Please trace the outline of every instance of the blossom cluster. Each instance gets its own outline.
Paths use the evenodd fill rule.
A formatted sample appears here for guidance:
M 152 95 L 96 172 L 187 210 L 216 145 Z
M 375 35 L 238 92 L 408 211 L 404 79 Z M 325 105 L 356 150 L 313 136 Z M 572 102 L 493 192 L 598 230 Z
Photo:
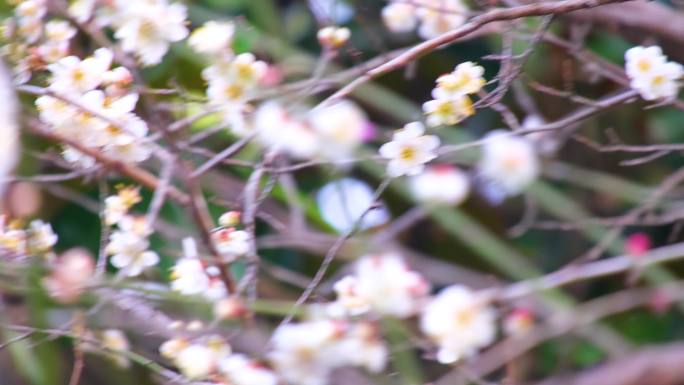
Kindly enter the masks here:
M 684 73 L 684 68 L 681 64 L 667 60 L 660 47 L 656 46 L 645 47 L 641 46 L 636 46 L 626 51 L 625 56 L 626 62 L 625 66 L 626 72 L 630 80 L 630 84 L 633 89 L 639 92 L 642 98 L 649 101 L 658 100 L 671 101 L 677 97 Z
M 48 88 L 52 93 L 36 98 L 36 104 L 42 121 L 46 124 L 48 129 L 83 146 L 103 153 L 112 159 L 134 163 L 146 160 L 150 155 L 150 144 L 144 141 L 148 131 L 147 123 L 134 113 L 138 98 L 138 94 L 130 90 L 132 77 L 129 71 L 123 67 L 111 69 L 113 54 L 109 49 L 99 48 L 92 56 L 82 59 L 75 56 L 69 56 L 61 59 L 47 67 L 51 74 Z M 62 154 L 66 160 L 80 167 L 92 167 L 95 163 L 95 159 L 73 147 L 66 145 Z
M 183 242 L 183 257 L 178 260 L 172 269 L 171 282 L 172 289 L 184 295 L 202 295 L 209 300 L 216 301 L 223 299 L 229 294 L 224 282 L 222 281 L 218 267 L 208 263 L 200 258 L 198 252 L 196 244 L 193 238 L 185 238 Z M 247 254 L 250 248 L 250 236 L 248 232 L 236 228 L 240 221 L 240 216 L 238 212 L 231 211 L 223 214 L 219 219 L 219 226 L 212 232 L 211 237 L 214 247 L 221 257 L 223 263 L 230 263 Z
M 434 99 L 423 104 L 423 109 L 427 116 L 427 124 L 430 126 L 455 125 L 475 113 L 471 99 L 468 95 L 478 93 L 486 83 L 483 77 L 484 72 L 484 68 L 471 62 L 465 62 L 458 65 L 451 73 L 440 76 L 437 80 L 437 87 L 431 92 Z
M 116 229 L 110 234 L 108 243 L 106 247 L 107 254 L 111 256 L 110 261 L 112 265 L 120 270 L 120 274 L 130 277 L 138 276 L 147 268 L 154 266 L 159 262 L 159 255 L 150 249 L 149 237 L 152 233 L 152 229 L 146 217 L 128 214 L 129 209 L 141 200 L 137 189 L 129 187 L 122 187 L 118 193 L 105 199 L 106 206 L 104 216 L 106 225 L 116 225 Z
M 473 354 L 479 349 L 492 343 L 496 336 L 496 311 L 484 300 L 464 286 L 452 286 L 444 289 L 430 299 L 430 286 L 420 274 L 410 269 L 399 255 L 389 253 L 363 257 L 357 262 L 355 274 L 343 278 L 334 285 L 338 300 L 330 305 L 332 314 L 339 313 L 338 308 L 345 309 L 348 316 L 389 316 L 404 318 L 420 315 L 420 328 L 438 347 L 437 360 L 444 363 L 453 362 Z
M 0 249 L 4 251 L 17 255 L 27 255 L 27 254 L 52 256 L 52 248 L 56 245 L 58 238 L 54 232 L 50 224 L 38 219 L 31 221 L 28 227 L 24 228 L 22 221 L 18 220 L 7 223 L 7 216 L 3 215 L 0 218 Z
M 408 33 L 418 28 L 418 35 L 424 39 L 430 39 L 457 28 L 464 24 L 467 20 L 469 9 L 467 5 L 461 0 L 423 0 L 417 1 L 391 0 L 382 10 L 382 18 L 384 23 L 391 31 L 399 33 Z
M 47 5 L 45 0 L 26 0 L 19 3 L 14 10 L 14 17 L 6 19 L 3 26 L 3 37 L 8 43 L 2 47 L 2 53 L 14 62 L 15 80 L 19 84 L 27 82 L 31 77 L 33 71 L 43 69 L 45 65 L 53 63 L 67 56 L 69 51 L 70 41 L 76 34 L 76 29 L 66 21 L 55 19 L 46 22 L 44 21 L 47 11 Z
M 242 136 L 249 132 L 249 128 L 245 120 L 245 114 L 250 110 L 249 101 L 257 87 L 264 77 L 268 69 L 268 65 L 264 62 L 259 60 L 251 53 L 247 52 L 236 55 L 232 48 L 235 25 L 231 22 L 222 22 L 210 21 L 193 31 L 188 42 L 194 50 L 208 57 L 210 61 L 210 65 L 202 71 L 202 76 L 208 82 L 207 94 L 209 106 L 219 112 L 224 123 L 229 126 L 232 132 L 237 135 Z
M 170 326 L 178 331 L 180 335 L 164 342 L 159 349 L 162 356 L 173 363 L 181 372 L 186 377 L 193 380 L 210 380 L 221 381 L 237 385 L 249 385 L 256 384 L 277 385 L 277 378 L 273 372 L 265 366 L 254 360 L 250 359 L 245 355 L 233 352 L 231 346 L 221 336 L 212 334 L 201 334 L 197 337 L 191 334 L 202 331 L 202 325 L 195 322 L 187 323 L 177 322 Z

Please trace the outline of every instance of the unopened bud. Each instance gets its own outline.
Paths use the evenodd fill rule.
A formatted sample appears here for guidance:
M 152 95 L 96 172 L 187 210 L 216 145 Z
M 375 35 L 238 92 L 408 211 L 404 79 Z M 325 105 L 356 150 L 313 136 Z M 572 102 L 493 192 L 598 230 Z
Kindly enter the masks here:
M 228 297 L 220 300 L 216 302 L 213 309 L 214 315 L 217 319 L 222 320 L 226 320 L 237 319 L 243 317 L 247 311 L 247 309 L 243 301 L 236 297 Z
M 219 217 L 219 222 L 220 226 L 225 227 L 234 227 L 238 225 L 240 223 L 241 213 L 237 211 L 230 211 L 223 214 Z
M 351 35 L 351 33 L 349 29 L 345 27 L 340 27 L 331 26 L 322 28 L 318 31 L 317 36 L 319 43 L 324 46 L 332 48 L 337 48 L 342 46 L 347 43 Z

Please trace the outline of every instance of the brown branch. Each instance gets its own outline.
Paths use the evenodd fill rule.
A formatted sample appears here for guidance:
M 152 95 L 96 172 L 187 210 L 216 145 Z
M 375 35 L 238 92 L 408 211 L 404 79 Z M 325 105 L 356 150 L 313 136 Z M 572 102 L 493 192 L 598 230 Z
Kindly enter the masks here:
M 351 93 L 355 88 L 377 77 L 400 68 L 438 48 L 451 44 L 492 22 L 516 19 L 526 17 L 568 13 L 576 10 L 593 8 L 607 4 L 626 1 L 624 0 L 566 0 L 558 2 L 538 3 L 502 9 L 493 9 L 473 18 L 469 22 L 458 28 L 434 38 L 418 44 L 399 56 L 370 70 L 365 74 L 347 85 L 321 103 L 321 105 L 329 105 Z
M 537 385 L 638 385 L 642 384 L 655 385 L 680 385 L 684 384 L 684 343 L 675 343 L 666 345 L 641 349 L 636 352 L 625 357 L 575 375 L 554 377 L 535 384 Z
M 80 152 L 93 158 L 104 167 L 117 172 L 132 179 L 138 183 L 152 190 L 156 190 L 159 186 L 160 182 L 158 178 L 144 169 L 140 168 L 133 164 L 127 163 L 112 159 L 106 156 L 101 152 L 83 145 L 79 142 L 56 133 L 47 131 L 42 124 L 36 120 L 29 122 L 29 127 L 33 133 L 55 142 L 68 145 L 74 148 Z M 172 185 L 168 187 L 168 196 L 182 205 L 189 204 L 189 196 Z

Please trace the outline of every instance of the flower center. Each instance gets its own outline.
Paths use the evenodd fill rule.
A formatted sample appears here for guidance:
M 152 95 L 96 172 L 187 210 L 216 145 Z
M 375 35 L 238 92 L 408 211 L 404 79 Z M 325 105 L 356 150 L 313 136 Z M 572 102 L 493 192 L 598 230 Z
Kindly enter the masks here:
M 666 79 L 665 77 L 661 75 L 656 75 L 652 80 L 652 85 L 655 86 L 659 86 L 663 85 L 666 81 Z
M 239 98 L 244 94 L 244 90 L 239 86 L 234 84 L 230 84 L 224 89 L 224 93 L 227 98 L 231 100 L 234 100 Z
M 643 72 L 647 72 L 652 68 L 650 60 L 646 59 L 647 58 L 643 58 L 638 60 L 637 65 L 638 69 Z
M 399 154 L 399 158 L 405 161 L 411 161 L 415 159 L 416 157 L 416 152 L 415 148 L 411 147 L 405 147 L 403 148 L 402 148 Z

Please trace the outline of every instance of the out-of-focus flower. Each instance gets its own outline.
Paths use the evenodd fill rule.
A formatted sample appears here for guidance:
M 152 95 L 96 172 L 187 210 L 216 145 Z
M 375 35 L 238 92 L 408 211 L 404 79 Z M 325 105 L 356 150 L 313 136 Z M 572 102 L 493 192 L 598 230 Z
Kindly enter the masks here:
M 356 179 L 348 178 L 338 180 L 327 183 L 318 193 L 316 199 L 322 218 L 331 226 L 339 232 L 344 232 L 350 230 L 368 208 L 376 204 L 364 217 L 360 224 L 360 229 L 369 229 L 386 223 L 389 219 L 389 213 L 384 204 L 373 202 L 373 190 L 364 182 Z
M 337 303 L 351 315 L 358 315 L 370 310 L 381 315 L 388 315 L 403 318 L 409 317 L 417 313 L 424 302 L 429 291 L 429 284 L 419 273 L 410 270 L 400 256 L 393 254 L 381 254 L 362 257 L 357 263 L 354 274 L 343 278 L 335 284 L 334 288 L 338 297 Z
M 533 143 L 525 137 L 512 135 L 504 131 L 493 131 L 484 138 L 483 155 L 478 165 L 478 169 L 481 175 L 492 187 L 500 190 L 505 195 L 511 196 L 520 193 L 532 182 L 536 179 L 539 173 L 539 161 Z
M 45 24 L 45 38 L 53 42 L 62 42 L 70 40 L 76 33 L 76 29 L 70 25 L 67 21 L 59 20 L 51 20 Z
M 418 20 L 416 13 L 416 6 L 412 4 L 399 2 L 391 2 L 382 9 L 381 15 L 384 23 L 390 31 L 398 33 L 407 33 L 415 30 Z
M 260 141 L 268 147 L 276 149 L 285 153 L 295 158 L 303 159 L 312 158 L 318 153 L 319 147 L 319 140 L 314 130 L 307 126 L 296 116 L 289 112 L 279 103 L 270 101 L 263 104 L 258 107 L 254 115 L 254 125 L 259 135 Z
M 180 353 L 182 351 L 189 346 L 189 342 L 183 338 L 174 338 L 164 342 L 159 349 L 160 355 L 166 359 L 172 361 L 176 359 Z
M 452 363 L 469 356 L 493 342 L 496 336 L 496 313 L 494 309 L 486 304 L 466 287 L 457 285 L 442 290 L 424 309 L 420 321 L 421 330 L 435 342 L 438 346 L 437 360 L 442 363 Z
M 231 22 L 208 21 L 203 25 L 193 31 L 188 40 L 188 44 L 196 51 L 202 53 L 214 55 L 219 54 L 232 54 L 232 50 L 231 46 L 235 30 L 235 25 Z
M 123 353 L 127 352 L 130 348 L 130 344 L 125 334 L 121 330 L 113 329 L 109 329 L 102 332 L 101 340 L 102 346 L 109 352 L 108 356 L 119 366 L 123 368 L 127 368 L 130 366 L 130 362 L 126 356 Z
M 6 224 L 7 218 L 5 215 L 0 215 L 0 249 L 17 254 L 25 254 L 27 250 L 27 233 L 15 223 Z
M 30 251 L 40 253 L 48 252 L 57 243 L 58 239 L 57 235 L 54 232 L 50 224 L 46 223 L 41 220 L 35 220 L 30 223 L 28 231 L 28 246 Z
M 468 7 L 460 0 L 425 0 L 420 2 L 421 6 L 417 9 L 416 13 L 421 22 L 418 31 L 418 35 L 425 39 L 431 39 L 457 28 L 464 24 L 467 19 Z
M 228 383 L 235 385 L 277 385 L 279 381 L 277 376 L 273 371 L 241 354 L 232 354 L 222 359 L 219 363 L 219 370 Z
M 2 61 L 0 61 L 0 137 L 2 137 L 2 141 L 0 141 L 0 180 L 0 197 L 4 196 L 6 185 L 5 181 L 13 170 L 18 160 L 21 148 L 19 133 L 18 110 L 18 103 L 12 82 L 11 74 L 7 69 Z
M 220 253 L 226 258 L 231 261 L 245 255 L 250 250 L 250 236 L 248 232 L 241 230 L 236 230 L 233 228 L 223 228 L 212 232 L 212 239 L 218 252 Z
M 534 326 L 535 318 L 533 313 L 531 310 L 524 308 L 516 308 L 505 317 L 503 324 L 504 332 L 509 336 L 518 336 L 523 335 L 529 331 Z
M 233 227 L 237 226 L 240 222 L 241 213 L 238 211 L 230 211 L 225 213 L 224 213 L 219 217 L 218 222 L 220 226 L 225 227 Z
M 353 102 L 347 100 L 343 100 L 327 107 L 316 108 L 307 116 L 309 125 L 315 130 L 319 137 L 320 143 L 319 153 L 322 158 L 334 160 L 350 158 L 353 153 L 363 142 L 369 121 L 365 113 Z
M 333 321 L 313 321 L 304 323 L 283 325 L 274 332 L 272 339 L 272 349 L 267 355 L 268 359 L 279 374 L 288 382 L 298 385 L 325 385 L 332 369 L 336 367 L 339 360 L 344 358 L 338 354 L 336 343 L 343 335 L 343 330 Z
M 248 312 L 248 309 L 243 301 L 239 298 L 235 296 L 230 297 L 221 299 L 217 301 L 214 305 L 213 309 L 213 313 L 216 319 L 223 320 L 228 320 L 241 318 L 243 316 Z
M 378 373 L 382 371 L 386 366 L 389 354 L 389 350 L 380 337 L 377 326 L 368 322 L 360 322 L 350 326 L 344 338 L 340 340 L 339 345 L 340 354 L 344 357 L 343 360 L 349 362 L 341 362 L 340 365 L 350 365 L 362 367 L 371 372 Z
M 159 63 L 168 50 L 170 43 L 180 41 L 188 35 L 188 31 L 185 25 L 186 19 L 186 7 L 178 3 L 168 4 L 166 0 L 144 1 L 132 2 L 128 0 L 115 0 L 117 12 L 114 22 L 116 29 L 114 36 L 121 41 L 121 46 L 124 51 L 136 54 L 143 65 L 154 65 Z
M 346 44 L 350 37 L 351 33 L 349 29 L 345 27 L 328 26 L 320 29 L 317 33 L 317 38 L 320 44 L 323 46 L 331 48 L 338 48 Z
M 210 348 L 202 344 L 192 344 L 178 351 L 174 360 L 175 364 L 184 376 L 192 380 L 202 380 L 207 378 L 216 368 L 217 363 L 215 359 L 215 354 Z
M 85 291 L 89 282 L 93 275 L 95 266 L 92 256 L 86 251 L 82 249 L 71 249 L 65 253 L 55 261 L 54 267 L 50 275 L 43 280 L 43 284 L 49 295 L 57 301 L 63 303 L 72 303 L 78 299 Z
M 74 0 L 69 6 L 67 11 L 69 15 L 73 17 L 80 23 L 84 23 L 88 21 L 92 16 L 95 9 L 96 4 L 97 0 Z
M 440 165 L 429 167 L 422 173 L 412 177 L 409 180 L 409 186 L 413 195 L 418 201 L 448 205 L 457 205 L 463 202 L 468 195 L 470 187 L 470 183 L 467 175 L 462 171 L 454 167 L 446 165 Z
M 205 271 L 203 264 L 198 258 L 190 258 L 184 257 L 177 261 L 177 262 L 172 269 L 171 278 L 171 288 L 176 291 L 184 295 L 193 295 L 200 294 L 207 290 L 209 285 L 209 278 Z
M 417 122 L 413 122 L 404 126 L 404 129 L 396 130 L 391 141 L 381 146 L 379 150 L 381 156 L 389 161 L 387 168 L 387 172 L 390 177 L 396 177 L 404 175 L 416 175 L 423 171 L 425 163 L 437 157 L 436 151 L 440 144 L 440 140 L 437 136 L 429 135 L 424 135 L 425 129 L 421 123 Z
M 648 252 L 651 248 L 652 244 L 651 239 L 648 234 L 641 232 L 631 234 L 631 235 L 627 237 L 625 244 L 625 252 L 630 255 L 637 257 L 642 256 Z

